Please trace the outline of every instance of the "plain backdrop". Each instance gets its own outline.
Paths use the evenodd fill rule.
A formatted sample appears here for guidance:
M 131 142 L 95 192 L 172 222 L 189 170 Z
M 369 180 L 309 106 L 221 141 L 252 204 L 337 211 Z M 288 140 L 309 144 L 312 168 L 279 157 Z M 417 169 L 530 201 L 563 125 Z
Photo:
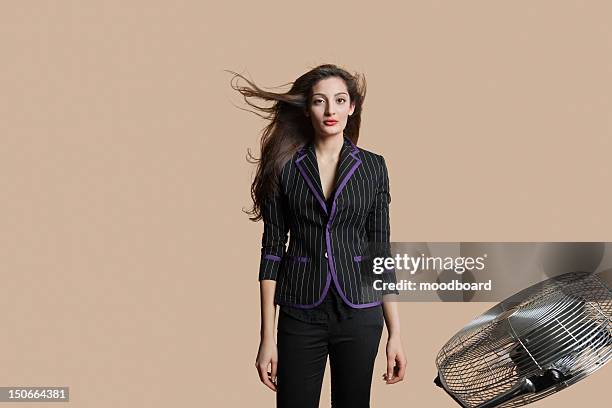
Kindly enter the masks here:
M 0 7 L 2 66 L 0 71 L 2 140 L 0 151 L 0 255 L 2 274 L 0 305 L 3 314 L 0 386 L 69 386 L 72 407 L 197 406 L 224 407 L 274 407 L 274 394 L 260 383 L 254 365 L 259 338 L 259 291 L 257 279 L 262 228 L 242 211 L 251 205 L 249 188 L 256 168 L 245 160 L 248 147 L 257 155 L 263 119 L 240 109 L 248 107 L 230 86 L 227 69 L 243 73 L 265 88 L 286 84 L 320 63 L 334 63 L 366 76 L 368 86 L 359 146 L 385 156 L 390 175 L 392 240 L 410 242 L 453 241 L 609 241 L 612 235 L 611 150 L 612 38 L 609 21 L 612 6 L 606 1 L 529 1 L 283 2 L 111 1 L 100 2 L 4 1 Z M 384 385 L 386 330 L 380 345 L 372 389 L 372 407 L 455 407 L 455 403 L 433 383 L 435 355 L 443 344 L 470 319 L 493 306 L 489 303 L 403 303 L 399 305 L 408 369 L 403 383 Z M 585 380 L 532 406 L 543 408 L 598 404 L 607 399 L 612 369 L 606 367 Z M 329 374 L 325 375 L 320 406 L 329 406 Z

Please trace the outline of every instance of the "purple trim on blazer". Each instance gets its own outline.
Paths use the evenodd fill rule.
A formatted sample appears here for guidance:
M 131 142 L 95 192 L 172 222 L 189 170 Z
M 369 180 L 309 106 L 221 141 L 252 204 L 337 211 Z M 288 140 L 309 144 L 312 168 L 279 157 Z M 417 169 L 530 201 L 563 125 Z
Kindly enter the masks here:
M 358 153 L 358 149 L 350 153 L 356 161 L 356 162 L 342 181 L 338 187 L 334 196 L 331 213 L 326 229 L 326 242 L 327 246 L 328 260 L 332 275 L 332 278 L 339 294 L 345 303 L 354 308 L 363 308 L 375 306 L 382 304 L 384 302 L 379 301 L 363 304 L 355 304 L 349 301 L 340 286 L 334 265 L 333 255 L 331 249 L 330 227 L 336 211 L 336 200 L 340 193 L 356 170 L 358 166 L 362 163 L 360 158 L 354 156 L 354 154 Z
M 305 154 L 295 160 L 295 163 L 298 168 L 298 169 L 306 181 L 308 186 L 315 196 L 322 207 L 325 213 L 326 215 L 327 213 L 327 207 L 325 203 L 318 193 L 316 189 L 312 183 L 310 179 L 306 174 L 300 162 L 306 156 Z M 301 150 L 300 153 L 303 153 L 303 150 Z
M 265 256 L 264 254 L 264 259 L 275 261 L 281 261 L 281 257 L 275 256 L 277 255 L 266 254 Z
M 354 173 L 358 167 L 362 162 L 360 158 L 355 156 L 360 151 L 354 143 L 344 135 L 343 137 L 350 143 L 353 148 L 350 154 L 356 161 L 353 166 L 344 178 L 336 190 L 333 199 L 331 213 L 326 228 L 326 242 L 329 268 L 331 272 L 327 274 L 327 280 L 321 296 L 316 302 L 310 305 L 299 304 L 295 304 L 287 302 L 279 302 L 278 304 L 288 305 L 304 309 L 313 308 L 321 304 L 325 298 L 329 289 L 331 280 L 333 280 L 338 293 L 346 304 L 353 308 L 365 308 L 380 305 L 384 301 L 379 301 L 363 304 L 355 304 L 350 302 L 340 287 L 336 273 L 331 248 L 330 227 L 334 217 L 336 209 L 336 200 L 340 193 Z M 317 192 L 315 188 L 299 162 L 305 157 L 305 154 L 296 159 L 295 163 L 302 175 L 306 180 L 309 187 L 321 205 L 327 215 L 327 207 L 322 199 Z M 303 147 L 299 152 L 303 154 Z
M 302 262 L 304 263 L 309 262 L 309 257 L 303 256 L 289 256 L 289 258 L 294 260 L 298 262 Z
M 369 258 L 369 256 L 365 255 L 361 256 L 363 255 L 358 255 L 353 257 L 354 261 L 358 262 L 362 262 L 361 261 Z

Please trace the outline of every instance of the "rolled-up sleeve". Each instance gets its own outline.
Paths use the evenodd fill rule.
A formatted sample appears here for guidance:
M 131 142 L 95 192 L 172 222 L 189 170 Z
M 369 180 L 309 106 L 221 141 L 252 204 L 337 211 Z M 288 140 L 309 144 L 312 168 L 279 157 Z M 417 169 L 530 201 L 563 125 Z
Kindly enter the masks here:
M 389 206 L 391 199 L 388 173 L 384 156 L 378 155 L 380 170 L 380 177 L 374 202 L 367 217 L 366 226 L 367 235 L 370 247 L 370 252 L 373 257 L 391 257 L 390 242 L 390 225 Z M 396 277 L 395 268 L 387 269 L 380 275 L 380 279 L 385 283 L 397 283 Z M 382 295 L 393 293 L 399 295 L 399 291 L 395 289 L 391 290 L 386 289 L 381 291 Z
M 285 247 L 288 237 L 288 227 L 284 199 L 281 192 L 277 192 L 264 201 L 261 210 L 264 223 L 264 228 L 262 236 L 262 242 L 260 264 L 258 280 L 276 280 L 281 261 L 285 251 Z

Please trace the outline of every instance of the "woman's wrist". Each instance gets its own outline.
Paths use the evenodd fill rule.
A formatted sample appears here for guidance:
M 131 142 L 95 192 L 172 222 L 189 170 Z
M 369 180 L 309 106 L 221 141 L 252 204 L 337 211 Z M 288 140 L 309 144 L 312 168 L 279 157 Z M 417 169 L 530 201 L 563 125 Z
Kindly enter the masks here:
M 261 342 L 272 341 L 274 341 L 274 335 L 272 332 L 262 331 L 261 330 L 260 335 Z
M 398 329 L 388 329 L 388 340 L 396 339 L 400 339 L 401 337 L 400 330 Z

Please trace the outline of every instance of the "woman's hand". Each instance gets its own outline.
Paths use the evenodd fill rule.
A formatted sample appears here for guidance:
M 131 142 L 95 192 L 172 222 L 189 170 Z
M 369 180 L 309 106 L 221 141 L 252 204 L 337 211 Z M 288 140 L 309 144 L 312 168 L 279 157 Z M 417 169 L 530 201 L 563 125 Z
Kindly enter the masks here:
M 392 336 L 388 338 L 386 347 L 387 363 L 387 372 L 382 375 L 387 384 L 393 384 L 403 380 L 406 368 L 406 358 L 402 347 L 401 338 L 398 336 Z
M 277 356 L 277 347 L 273 339 L 264 338 L 260 342 L 258 353 L 255 364 L 261 381 L 267 386 L 274 391 L 277 390 L 276 386 Z M 270 371 L 267 370 L 270 365 Z

